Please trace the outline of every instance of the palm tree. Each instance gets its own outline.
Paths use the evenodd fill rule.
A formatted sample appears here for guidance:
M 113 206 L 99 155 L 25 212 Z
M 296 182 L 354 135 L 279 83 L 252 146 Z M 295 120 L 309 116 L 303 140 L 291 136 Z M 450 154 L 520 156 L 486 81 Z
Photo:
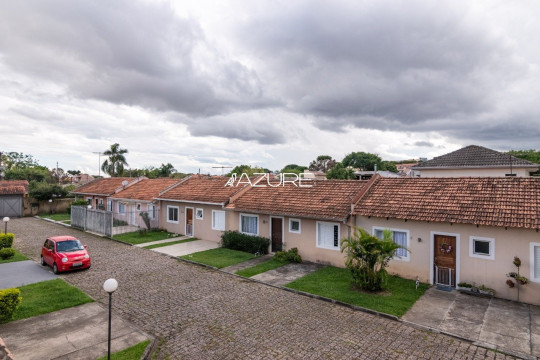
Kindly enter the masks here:
M 103 163 L 101 168 L 104 172 L 108 174 L 112 177 L 121 176 L 124 170 L 124 166 L 127 166 L 128 164 L 124 155 L 124 154 L 128 153 L 128 149 L 120 149 L 120 144 L 116 143 L 111 145 L 110 149 L 105 151 L 103 154 L 109 157 Z
M 384 230 L 382 239 L 370 234 L 362 228 L 356 228 L 353 237 L 342 240 L 341 251 L 346 253 L 346 266 L 351 272 L 353 279 L 358 286 L 364 290 L 371 291 L 378 291 L 382 290 L 386 282 L 387 276 L 386 266 L 390 260 L 394 257 L 396 250 L 402 247 L 392 240 L 392 232 L 388 230 Z

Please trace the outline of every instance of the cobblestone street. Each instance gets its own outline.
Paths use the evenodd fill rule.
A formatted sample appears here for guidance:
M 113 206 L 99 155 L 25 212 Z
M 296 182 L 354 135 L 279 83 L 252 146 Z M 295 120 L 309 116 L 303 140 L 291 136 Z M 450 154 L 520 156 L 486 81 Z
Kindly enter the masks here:
M 15 232 L 15 247 L 35 261 L 39 261 L 40 248 L 47 236 L 69 234 L 77 237 L 87 246 L 92 258 L 91 270 L 60 275 L 63 279 L 78 287 L 103 304 L 107 304 L 107 295 L 102 288 L 103 282 L 112 276 L 118 280 L 119 287 L 113 297 L 113 312 L 159 339 L 157 359 L 415 359 L 503 359 L 508 357 L 444 335 L 427 332 L 398 322 L 342 307 L 176 260 L 155 252 L 123 244 L 33 218 L 10 220 L 8 232 Z

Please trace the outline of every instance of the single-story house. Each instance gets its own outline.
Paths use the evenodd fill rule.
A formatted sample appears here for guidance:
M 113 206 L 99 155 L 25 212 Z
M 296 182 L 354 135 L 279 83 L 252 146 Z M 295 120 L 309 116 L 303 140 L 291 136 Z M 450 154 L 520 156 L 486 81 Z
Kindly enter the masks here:
M 471 145 L 455 151 L 429 160 L 420 162 L 411 168 L 415 174 L 421 177 L 504 177 L 509 176 L 516 177 L 529 177 L 530 173 L 538 171 L 540 164 L 536 164 L 529 161 L 477 145 Z
M 270 252 L 297 248 L 302 258 L 309 261 L 334 264 L 340 266 L 344 266 L 344 257 L 340 250 L 341 240 L 350 236 L 355 224 L 352 217 L 352 205 L 367 182 L 355 180 L 315 180 L 304 183 L 311 187 L 301 187 L 289 183 L 279 186 L 252 187 L 236 198 L 227 205 L 227 230 L 237 230 L 243 233 L 270 238 Z
M 507 274 L 518 270 L 513 264 L 514 256 L 520 257 L 522 263 L 520 274 L 530 280 L 529 284 L 520 287 L 520 300 L 540 305 L 540 179 L 532 177 L 456 178 L 388 178 L 374 177 L 367 185 L 364 193 L 355 205 L 356 225 L 379 237 L 384 229 L 392 230 L 394 240 L 409 250 L 398 250 L 397 255 L 389 264 L 389 271 L 404 277 L 434 284 L 441 284 L 455 287 L 460 281 L 496 289 L 496 296 L 516 300 L 516 289 L 507 287 Z
M 71 193 L 75 195 L 77 199 L 83 199 L 87 201 L 89 205 L 91 205 L 93 209 L 98 209 L 112 211 L 112 202 L 106 203 L 108 197 L 127 188 L 132 185 L 146 178 L 147 177 L 139 177 L 135 178 L 125 177 L 112 177 L 110 178 L 99 178 L 76 188 Z
M 180 182 L 180 179 L 162 178 L 157 179 L 143 179 L 132 185 L 114 194 L 107 198 L 108 204 L 111 204 L 109 210 L 113 212 L 114 219 L 122 221 L 129 225 L 145 228 L 146 226 L 141 214 L 143 212 L 147 212 L 150 222 L 150 228 L 159 228 L 159 218 L 161 213 L 159 202 L 154 203 L 153 198 L 159 195 L 159 193 Z
M 23 197 L 27 196 L 29 191 L 29 182 L 26 180 L 2 180 L 0 183 L 0 218 L 7 217 L 23 217 Z
M 225 210 L 225 206 L 235 197 L 248 189 L 248 185 L 244 184 L 237 186 L 227 186 L 230 178 L 223 176 L 192 175 L 183 179 L 179 183 L 160 193 L 154 200 L 160 202 L 160 208 L 165 212 L 160 218 L 160 227 L 168 231 L 193 236 L 201 239 L 219 242 L 222 234 L 226 229 L 227 218 Z

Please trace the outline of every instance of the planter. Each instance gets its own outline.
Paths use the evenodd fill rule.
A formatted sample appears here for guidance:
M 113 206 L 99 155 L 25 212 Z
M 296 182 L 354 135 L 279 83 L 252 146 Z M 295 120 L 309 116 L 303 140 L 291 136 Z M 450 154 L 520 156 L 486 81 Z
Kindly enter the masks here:
M 494 292 L 489 290 L 479 290 L 481 289 L 475 287 L 471 288 L 457 287 L 458 291 L 465 294 L 470 295 L 484 297 L 492 297 L 494 296 Z

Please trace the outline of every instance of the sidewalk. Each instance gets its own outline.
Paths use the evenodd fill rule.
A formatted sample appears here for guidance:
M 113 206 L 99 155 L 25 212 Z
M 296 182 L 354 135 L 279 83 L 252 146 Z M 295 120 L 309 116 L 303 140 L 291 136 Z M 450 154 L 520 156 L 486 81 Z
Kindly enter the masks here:
M 205 240 L 196 240 L 193 241 L 167 246 L 151 249 L 151 251 L 162 253 L 176 257 L 191 254 L 197 252 L 213 249 L 219 247 L 219 243 L 211 241 Z M 147 246 L 151 243 L 145 243 L 145 246 Z

